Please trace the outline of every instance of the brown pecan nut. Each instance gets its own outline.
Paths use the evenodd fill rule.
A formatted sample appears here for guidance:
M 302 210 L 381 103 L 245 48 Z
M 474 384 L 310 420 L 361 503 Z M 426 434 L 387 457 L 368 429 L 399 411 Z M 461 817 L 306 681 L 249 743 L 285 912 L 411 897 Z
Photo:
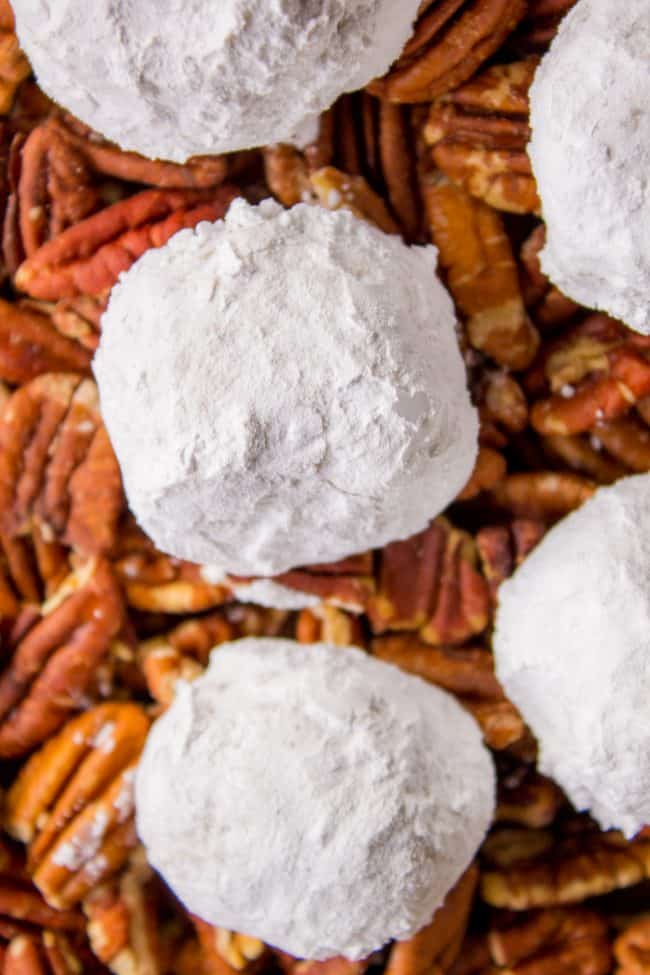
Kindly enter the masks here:
M 546 827 L 552 824 L 565 801 L 563 794 L 553 781 L 537 773 L 532 766 L 520 765 L 507 774 L 499 776 L 498 793 L 498 802 L 495 818 L 495 822 L 507 822 L 536 829 Z
M 470 535 L 455 528 L 445 518 L 438 518 L 423 532 L 405 541 L 391 543 L 380 552 L 377 592 L 369 601 L 367 611 L 373 631 L 378 634 L 388 629 L 417 630 L 424 641 L 433 645 L 462 643 L 483 631 L 489 622 L 489 594 L 487 585 L 477 568 L 477 555 L 474 542 Z
M 80 295 L 72 298 L 62 299 L 51 308 L 51 319 L 53 324 L 61 334 L 75 340 L 79 345 L 93 353 L 97 347 L 99 340 L 101 317 L 106 308 L 107 300 L 85 295 Z
M 108 564 L 101 560 L 92 560 L 66 579 L 19 641 L 0 676 L 0 755 L 6 757 L 24 754 L 45 740 L 61 726 L 72 711 L 80 709 L 96 696 L 99 667 L 108 654 L 112 640 L 123 626 L 123 610 L 121 594 Z
M 458 501 L 472 500 L 484 491 L 489 490 L 496 486 L 506 474 L 507 468 L 506 460 L 500 452 L 489 446 L 480 445 L 477 457 L 473 471 L 468 482 L 457 497 Z
M 366 552 L 333 563 L 308 566 L 292 570 L 275 577 L 274 581 L 289 588 L 318 597 L 322 601 L 355 613 L 362 613 L 376 589 L 373 574 L 373 553 Z
M 20 49 L 18 40 L 15 33 L 15 24 L 13 12 L 9 0 L 1 0 L 0 5 L 0 114 L 5 115 L 9 113 L 13 105 L 16 92 L 19 86 L 31 73 L 31 68 L 26 58 Z
M 627 926 L 623 932 L 619 935 L 614 943 L 614 953 L 618 966 L 616 970 L 616 975 L 650 975 L 650 917 L 646 916 L 638 919 Z
M 459 954 L 466 932 L 478 880 L 478 868 L 471 864 L 447 896 L 442 906 L 436 911 L 431 922 L 407 941 L 393 943 L 385 970 L 386 975 L 429 975 L 433 972 L 446 972 Z
M 370 92 L 392 102 L 428 102 L 433 98 L 451 90 L 473 75 L 479 66 L 497 50 L 523 17 L 526 6 L 525 0 L 432 0 L 422 8 L 412 36 L 398 60 L 384 77 L 367 86 Z
M 384 201 L 370 186 L 362 176 L 353 176 L 331 167 L 325 167 L 310 174 L 309 180 L 311 189 L 320 205 L 330 210 L 347 209 L 360 218 L 374 224 L 386 233 L 393 234 L 399 233 L 400 229 L 390 213 Z
M 438 99 L 432 104 L 424 131 L 425 142 L 431 147 L 431 155 L 435 165 L 451 179 L 472 194 L 497 209 L 518 213 L 535 213 L 539 211 L 540 203 L 526 147 L 530 137 L 528 92 L 537 64 L 535 58 L 491 67 L 453 92 Z
M 485 526 L 479 530 L 476 536 L 476 543 L 481 562 L 483 574 L 488 582 L 493 601 L 495 604 L 500 584 L 509 577 L 545 534 L 546 526 L 542 521 L 527 519 L 515 519 L 508 525 Z
M 564 16 L 575 4 L 578 0 L 528 0 L 526 15 L 518 30 L 512 39 L 515 47 L 519 50 L 527 52 L 532 51 L 545 51 L 553 39 Z
M 0 532 L 0 621 L 15 620 L 22 609 L 34 608 L 35 616 L 38 616 L 38 606 L 45 597 L 50 597 L 70 572 L 67 549 L 43 535 L 43 528 L 37 521 L 33 526 L 30 536 L 14 537 Z M 8 645 L 15 645 L 19 636 L 9 637 Z
M 503 843 L 498 845 L 499 830 L 494 831 L 482 850 L 488 864 L 481 877 L 482 898 L 491 905 L 517 911 L 579 903 L 589 898 L 640 883 L 650 875 L 650 837 L 642 834 L 628 842 L 617 832 L 602 833 L 585 817 L 560 824 L 557 834 L 541 830 L 520 830 L 517 844 L 514 830 L 509 830 Z
M 0 299 L 0 378 L 11 383 L 24 383 L 45 372 L 76 372 L 86 375 L 90 373 L 91 352 L 75 341 L 59 332 L 48 315 L 34 308 Z
M 487 936 L 491 960 L 503 970 L 516 975 L 606 975 L 611 969 L 611 952 L 606 921 L 594 912 L 576 908 L 572 909 L 556 909 L 534 912 L 522 918 L 508 918 L 492 928 Z
M 569 320 L 579 311 L 580 306 L 564 295 L 551 283 L 541 269 L 540 253 L 545 244 L 546 234 L 546 226 L 542 223 L 535 228 L 524 242 L 520 251 L 520 261 L 523 297 L 526 306 L 534 322 L 542 329 L 550 329 Z
M 97 389 L 93 381 L 70 373 L 45 373 L 14 392 L 0 418 L 0 525 L 7 534 L 15 535 L 29 531 L 35 517 L 57 538 L 84 554 L 106 552 L 114 545 L 118 519 L 125 505 L 119 468 L 100 416 Z
M 312 609 L 304 609 L 299 613 L 296 623 L 296 639 L 302 643 L 323 642 L 340 646 L 347 646 L 354 645 L 363 647 L 365 643 L 363 631 L 359 618 L 333 606 L 324 603 Z
M 160 975 L 169 970 L 163 960 L 156 900 L 157 889 L 152 870 L 148 865 L 142 848 L 138 847 L 131 855 L 127 864 L 116 878 L 93 887 L 83 902 L 83 910 L 88 920 L 87 933 L 94 954 L 117 975 Z
M 136 843 L 133 815 L 133 780 L 135 767 L 149 728 L 149 721 L 140 707 L 131 703 L 111 702 L 96 707 L 76 717 L 27 762 L 7 794 L 6 827 L 13 836 L 28 844 L 28 867 L 36 885 L 50 905 L 64 909 L 72 907 L 85 898 L 93 887 L 117 871 L 123 864 Z
M 15 276 L 15 287 L 33 297 L 53 301 L 82 294 L 102 296 L 114 285 L 121 272 L 128 270 L 134 261 L 150 248 L 162 246 L 175 233 L 184 227 L 191 227 L 203 220 L 213 221 L 223 216 L 228 206 L 237 193 L 232 187 L 224 185 L 211 190 L 147 190 L 104 209 L 73 226 L 42 246 L 20 266 Z
M 422 210 L 416 171 L 416 135 L 412 109 L 375 99 L 362 92 L 339 98 L 332 109 L 321 116 L 318 139 L 302 152 L 284 144 L 267 147 L 264 152 L 267 183 L 275 196 L 286 206 L 311 199 L 316 191 L 310 177 L 315 171 L 332 166 L 351 177 L 362 177 L 372 189 L 382 197 L 407 240 L 414 240 L 422 238 Z M 374 203 L 374 208 L 380 212 L 382 221 L 386 222 L 385 212 Z
M 539 472 L 512 474 L 501 480 L 489 493 L 490 502 L 498 509 L 517 519 L 540 521 L 547 524 L 556 521 L 578 507 L 592 496 L 596 487 L 593 482 L 574 474 L 543 471 Z
M 233 975 L 237 972 L 258 972 L 265 962 L 266 946 L 258 939 L 224 929 L 212 926 L 197 918 L 192 918 L 201 947 L 201 970 L 204 975 Z
M 603 447 L 602 443 L 595 434 L 588 436 L 578 436 L 549 435 L 542 438 L 543 451 L 552 467 L 565 467 L 600 484 L 609 484 L 628 473 L 631 469 L 613 459 Z M 643 442 L 638 443 L 639 451 L 634 450 L 635 459 L 643 455 L 644 449 Z M 643 433 L 646 429 L 639 424 L 639 434 Z M 631 438 L 630 448 L 635 448 L 634 439 Z M 618 436 L 612 438 L 619 444 Z
M 512 249 L 499 214 L 481 201 L 475 199 L 444 176 L 430 173 L 423 181 L 422 188 L 432 239 L 439 249 L 441 266 L 445 270 L 448 284 L 459 311 L 465 320 L 469 342 L 476 349 L 484 352 L 500 364 L 515 369 L 523 369 L 531 363 L 539 344 L 539 336 L 529 320 L 524 306 Z

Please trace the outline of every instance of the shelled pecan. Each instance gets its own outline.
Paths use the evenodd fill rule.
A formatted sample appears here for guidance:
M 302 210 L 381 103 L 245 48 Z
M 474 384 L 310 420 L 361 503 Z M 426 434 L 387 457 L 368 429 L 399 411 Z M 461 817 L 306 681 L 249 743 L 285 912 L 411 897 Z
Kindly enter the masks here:
M 526 15 L 518 30 L 512 38 L 513 45 L 520 50 L 527 51 L 544 51 L 552 41 L 563 18 L 578 0 L 528 0 Z
M 517 519 L 540 521 L 547 524 L 556 521 L 578 507 L 592 495 L 596 487 L 593 482 L 572 473 L 542 471 L 536 472 L 512 474 L 503 479 L 488 493 L 489 501 L 498 509 L 507 513 Z
M 443 175 L 430 173 L 421 182 L 432 239 L 439 249 L 441 266 L 445 270 L 448 285 L 465 323 L 470 344 L 502 365 L 515 369 L 523 369 L 531 363 L 539 344 L 539 336 L 527 316 L 520 289 L 514 257 L 500 215 L 485 203 L 475 199 Z
M 629 412 L 636 404 L 650 394 L 650 338 L 631 331 L 620 323 L 600 314 L 592 314 L 576 325 L 568 327 L 561 336 L 549 343 L 524 380 L 531 395 L 539 397 L 531 409 L 531 425 L 542 435 L 572 435 L 590 431 L 600 421 L 611 421 Z M 550 390 L 551 396 L 544 396 Z
M 312 173 L 309 178 L 310 186 L 319 204 L 329 210 L 347 209 L 360 219 L 366 220 L 390 235 L 400 233 L 399 228 L 381 197 L 370 186 L 362 176 L 353 176 L 331 167 L 326 167 Z
M 528 424 L 528 406 L 525 394 L 520 384 L 514 376 L 506 371 L 483 369 L 479 378 L 472 383 L 472 394 L 479 411 L 480 421 L 479 441 L 482 445 L 501 449 L 506 446 L 511 435 L 523 432 Z
M 72 943 L 70 939 L 61 933 L 46 930 L 37 935 L 19 935 L 13 938 L 7 946 L 1 969 L 2 975 L 78 975 L 82 972 L 90 974 L 94 972 L 101 975 L 102 966 L 94 963 L 89 952 L 82 953 L 77 945 Z
M 29 536 L 13 537 L 0 532 L 0 620 L 15 619 L 25 604 L 35 607 L 47 597 L 51 596 L 69 573 L 70 569 L 67 549 L 44 536 L 41 524 L 36 521 Z
M 1 0 L 0 5 L 0 114 L 5 115 L 11 110 L 16 92 L 21 82 L 27 78 L 31 72 L 30 65 L 21 50 L 16 36 L 14 16 L 10 3 L 6 0 Z
M 107 305 L 107 300 L 87 295 L 79 295 L 74 297 L 62 299 L 52 306 L 50 314 L 53 324 L 61 334 L 73 339 L 83 347 L 94 353 L 98 345 L 101 322 L 101 317 Z
M 482 571 L 488 583 L 492 597 L 495 604 L 500 584 L 511 575 L 544 535 L 546 527 L 543 521 L 527 519 L 514 519 L 507 525 L 489 525 L 480 529 L 476 536 L 476 543 L 482 566 Z
M 541 775 L 531 766 L 520 764 L 506 774 L 500 773 L 498 781 L 498 802 L 495 818 L 496 822 L 507 822 L 537 829 L 552 825 L 559 811 L 566 801 L 559 787 L 550 779 Z
M 238 191 L 225 184 L 211 190 L 147 190 L 112 205 L 78 223 L 44 244 L 19 267 L 14 278 L 16 287 L 33 297 L 53 301 L 82 294 L 102 296 L 113 286 L 121 272 L 126 271 L 147 249 L 163 246 L 175 232 L 185 227 L 192 227 L 202 220 L 213 221 L 222 217 Z
M 488 936 L 489 951 L 493 963 L 513 975 L 568 975 L 607 975 L 611 965 L 611 952 L 606 921 L 595 912 L 577 908 L 538 911 L 521 918 L 508 917 L 492 927 Z
M 163 958 L 156 906 L 157 887 L 153 872 L 146 862 L 144 851 L 139 847 L 133 851 L 126 865 L 116 877 L 92 888 L 83 902 L 83 910 L 88 921 L 87 934 L 94 954 L 116 975 L 159 975 L 168 970 Z
M 616 975 L 648 975 L 650 971 L 650 916 L 642 916 L 627 926 L 614 942 L 614 953 L 618 966 L 616 970 Z
M 57 329 L 48 315 L 34 308 L 0 299 L 0 379 L 17 384 L 26 382 L 45 372 L 76 372 L 86 375 L 90 373 L 91 352 L 82 345 L 64 335 Z
M 194 922 L 201 949 L 203 975 L 232 975 L 237 972 L 253 973 L 260 970 L 265 960 L 266 946 L 258 939 L 210 925 L 194 917 Z
M 431 682 L 456 695 L 463 706 L 473 714 L 481 727 L 487 744 L 497 750 L 505 748 L 522 738 L 524 731 L 524 724 L 516 709 L 506 698 L 494 674 L 492 655 L 484 648 L 435 648 L 421 643 L 412 636 L 400 635 L 384 637 L 373 640 L 371 650 L 378 658 Z
M 313 174 L 326 167 L 334 167 L 346 175 L 358 198 L 362 188 L 368 198 L 368 189 L 379 195 L 385 203 L 383 208 L 373 201 L 373 212 L 381 214 L 382 223 L 394 233 L 396 223 L 408 241 L 420 239 L 422 235 L 422 217 L 417 176 L 417 153 L 415 125 L 412 109 L 375 99 L 364 92 L 342 96 L 328 112 L 321 116 L 319 134 L 316 141 L 301 152 L 293 147 L 281 144 L 268 147 L 264 150 L 266 180 L 273 194 L 286 206 L 310 199 L 315 193 L 327 204 L 327 197 L 323 180 L 312 181 Z M 350 180 L 350 177 L 361 177 L 365 182 Z M 360 199 L 356 209 L 363 209 Z
M 347 646 L 351 645 L 364 646 L 365 642 L 362 627 L 358 617 L 325 603 L 311 609 L 304 609 L 299 613 L 296 623 L 296 639 L 302 643 L 323 642 L 340 646 Z
M 523 296 L 525 304 L 535 324 L 543 330 L 549 330 L 568 321 L 580 310 L 580 306 L 560 292 L 545 275 L 541 268 L 540 253 L 544 246 L 546 237 L 546 227 L 542 222 L 531 232 L 522 245 L 520 251 L 520 264 Z
M 478 868 L 472 864 L 464 873 L 434 915 L 432 921 L 407 941 L 393 943 L 385 970 L 386 975 L 428 975 L 436 971 L 446 971 L 459 954 L 466 932 L 478 880 Z
M 375 582 L 373 576 L 373 553 L 365 552 L 333 563 L 308 566 L 289 571 L 275 577 L 274 581 L 289 588 L 315 596 L 324 601 L 353 612 L 363 612 L 375 592 Z
M 84 554 L 94 554 L 107 551 L 114 545 L 117 523 L 124 505 L 124 499 L 119 468 L 100 416 L 97 389 L 93 381 L 71 373 L 45 373 L 19 388 L 9 400 L 0 418 L 0 528 L 10 536 L 28 532 L 35 517 L 55 537 Z
M 530 137 L 528 93 L 537 65 L 535 58 L 489 68 L 454 91 L 439 98 L 432 104 L 424 131 L 425 142 L 431 147 L 431 156 L 435 165 L 451 179 L 472 194 L 497 209 L 518 213 L 538 213 L 540 203 L 526 147 Z
M 642 834 L 627 842 L 619 832 L 602 833 L 585 818 L 572 820 L 560 825 L 556 831 L 532 830 L 510 830 L 500 836 L 500 828 L 495 829 L 484 845 L 483 852 L 486 864 L 481 876 L 481 891 L 483 899 L 493 906 L 519 911 L 577 903 L 592 897 L 637 884 L 650 876 L 650 837 Z
M 373 82 L 367 87 L 370 92 L 392 102 L 425 102 L 456 87 L 468 78 L 497 50 L 523 17 L 527 5 L 524 0 L 431 0 L 422 7 L 412 36 L 400 57 L 384 77 Z
M 0 756 L 7 757 L 21 755 L 43 742 L 62 725 L 72 712 L 86 706 L 99 692 L 97 685 L 101 665 L 108 654 L 111 642 L 123 626 L 123 608 L 121 594 L 108 564 L 101 560 L 92 560 L 65 580 L 22 635 L 0 674 Z
M 133 820 L 133 778 L 136 763 L 147 734 L 149 722 L 141 708 L 132 703 L 109 702 L 98 706 L 73 719 L 24 765 L 7 796 L 5 824 L 9 833 L 28 845 L 28 868 L 36 885 L 51 906 L 62 909 L 71 908 L 84 899 L 93 887 L 114 873 L 123 865 L 136 842 Z
M 506 460 L 501 453 L 489 446 L 480 445 L 474 468 L 468 482 L 458 496 L 457 500 L 461 501 L 473 499 L 484 491 L 489 490 L 496 486 L 506 474 L 507 466 Z
M 477 568 L 477 554 L 474 542 L 470 535 L 455 528 L 445 518 L 438 518 L 424 531 L 404 541 L 389 544 L 380 552 L 377 591 L 368 602 L 367 613 L 374 633 L 380 633 L 390 629 L 417 630 L 422 640 L 433 645 L 462 643 L 483 631 L 489 622 L 489 594 L 487 584 Z

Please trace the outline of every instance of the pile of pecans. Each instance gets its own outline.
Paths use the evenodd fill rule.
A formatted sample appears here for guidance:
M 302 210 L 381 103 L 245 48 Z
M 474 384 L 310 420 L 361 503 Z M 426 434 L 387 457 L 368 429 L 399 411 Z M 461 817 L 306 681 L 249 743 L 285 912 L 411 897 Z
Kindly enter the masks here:
M 177 164 L 149 161 L 108 143 L 49 101 L 36 85 L 16 40 L 9 4 L 0 0 L 0 192 L 2 296 L 0 302 L 0 767 L 5 794 L 0 833 L 0 974 L 63 975 L 111 971 L 121 975 L 262 975 L 360 975 L 366 970 L 404 975 L 650 975 L 650 829 L 629 841 L 575 812 L 555 784 L 535 771 L 536 743 L 495 678 L 489 639 L 498 589 L 553 524 L 604 485 L 626 474 L 650 470 L 650 340 L 570 302 L 543 276 L 538 257 L 545 235 L 528 155 L 528 89 L 535 67 L 572 0 L 424 0 L 412 40 L 387 76 L 342 99 L 322 117 L 318 139 L 302 152 L 285 145 Z M 288 206 L 300 201 L 332 208 L 344 207 L 411 242 L 433 241 L 439 249 L 442 275 L 456 302 L 471 390 L 481 418 L 480 451 L 474 474 L 454 504 L 418 536 L 329 565 L 305 566 L 277 578 L 285 586 L 320 597 L 319 608 L 293 613 L 240 604 L 198 567 L 159 553 L 130 517 L 89 368 L 107 296 L 118 275 L 148 248 L 161 246 L 177 229 L 220 217 L 238 193 L 255 203 L 271 193 Z M 173 698 L 176 682 L 200 675 L 213 645 L 245 635 L 282 635 L 358 646 L 452 692 L 477 719 L 498 766 L 499 790 L 496 819 L 481 851 L 427 928 L 361 962 L 296 960 L 240 933 L 214 928 L 187 914 L 147 865 L 134 828 L 132 779 L 149 726 Z

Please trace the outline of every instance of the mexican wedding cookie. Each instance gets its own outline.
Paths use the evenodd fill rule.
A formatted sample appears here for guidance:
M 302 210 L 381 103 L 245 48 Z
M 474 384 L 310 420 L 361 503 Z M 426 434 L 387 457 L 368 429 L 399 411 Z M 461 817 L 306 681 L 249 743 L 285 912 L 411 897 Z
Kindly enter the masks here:
M 588 809 L 604 829 L 617 826 L 629 836 L 650 822 L 650 524 L 650 474 L 625 478 L 611 487 L 599 489 L 595 496 L 551 530 L 509 581 L 500 588 L 494 645 L 497 673 L 510 699 L 516 704 L 540 742 L 540 769 L 559 783 L 579 810 Z
M 99 384 L 103 415 L 119 460 L 131 508 L 145 530 L 163 551 L 195 562 L 213 564 L 236 576 L 272 575 L 304 563 L 327 562 L 416 533 L 452 500 L 470 476 L 477 449 L 477 417 L 469 398 L 450 296 L 435 277 L 436 251 L 433 247 L 411 248 L 347 213 L 300 205 L 287 212 L 270 200 L 255 208 L 238 199 L 224 220 L 177 233 L 165 247 L 147 252 L 117 284 L 102 322 L 102 336 L 94 367 Z
M 564 19 L 556 37 L 538 69 L 531 91 L 532 138 L 529 149 L 547 228 L 547 244 L 541 256 L 543 269 L 565 294 L 584 305 L 606 311 L 642 333 L 650 333 L 650 192 L 647 185 L 650 166 L 650 72 L 647 64 L 650 47 L 650 8 L 647 0 L 581 0 Z
M 391 65 L 410 35 L 420 0 L 161 0 L 94 0 L 89 7 L 88 0 L 12 0 L 20 41 L 45 92 L 109 139 L 144 155 L 183 162 L 192 155 L 232 151 L 295 138 L 314 138 L 317 116 L 344 92 L 360 88 Z
M 214 924 L 251 935 L 301 958 L 322 959 L 341 954 L 355 960 L 366 956 L 389 939 L 409 937 L 426 924 L 473 857 L 490 824 L 494 807 L 494 769 L 475 722 L 450 695 L 356 649 L 320 644 L 303 646 L 289 640 L 250 638 L 216 648 L 206 673 L 192 684 L 181 684 L 173 704 L 152 728 L 136 777 L 137 828 L 151 862 L 191 912 Z

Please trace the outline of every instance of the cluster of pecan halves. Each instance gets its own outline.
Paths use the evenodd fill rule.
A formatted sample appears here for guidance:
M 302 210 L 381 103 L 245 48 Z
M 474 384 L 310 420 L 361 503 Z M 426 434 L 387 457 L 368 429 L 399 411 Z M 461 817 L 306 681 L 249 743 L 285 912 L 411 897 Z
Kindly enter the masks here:
M 610 319 L 578 307 L 547 281 L 538 262 L 545 235 L 528 155 L 528 90 L 534 70 L 573 0 L 423 0 L 411 40 L 386 76 L 343 98 L 322 116 L 317 140 L 302 150 L 286 145 L 174 164 L 147 160 L 107 142 L 56 106 L 39 90 L 18 47 L 8 0 L 0 0 L 0 768 L 4 793 L 0 839 L 0 975 L 67 975 L 110 971 L 120 975 L 362 975 L 366 970 L 405 975 L 650 975 L 650 923 L 647 917 L 650 832 L 626 840 L 574 812 L 556 785 L 536 771 L 536 742 L 495 678 L 490 638 L 498 590 L 554 522 L 589 498 L 597 486 L 650 467 L 650 342 Z M 255 202 L 270 193 L 283 203 L 343 207 L 412 243 L 436 243 L 441 273 L 456 303 L 472 395 L 480 415 L 480 449 L 474 473 L 456 501 L 424 531 L 409 539 L 332 564 L 302 566 L 275 580 L 320 602 L 296 614 L 236 602 L 230 580 L 157 551 L 128 512 L 118 467 L 102 418 L 90 367 L 110 287 L 146 249 L 162 245 L 179 229 L 221 216 L 238 193 Z M 294 959 L 241 932 L 215 928 L 187 914 L 148 865 L 134 828 L 132 779 L 149 727 L 174 698 L 177 683 L 201 675 L 213 646 L 247 635 L 289 635 L 304 643 L 353 644 L 452 693 L 476 718 L 498 766 L 498 807 L 493 826 L 480 852 L 428 926 L 409 941 L 390 944 L 365 962 Z

